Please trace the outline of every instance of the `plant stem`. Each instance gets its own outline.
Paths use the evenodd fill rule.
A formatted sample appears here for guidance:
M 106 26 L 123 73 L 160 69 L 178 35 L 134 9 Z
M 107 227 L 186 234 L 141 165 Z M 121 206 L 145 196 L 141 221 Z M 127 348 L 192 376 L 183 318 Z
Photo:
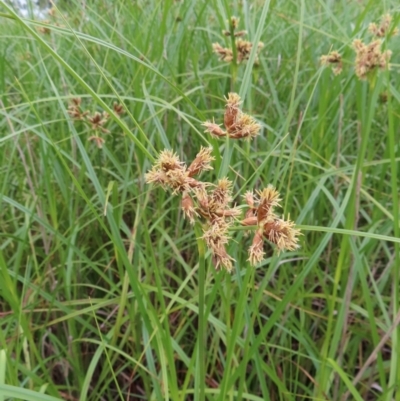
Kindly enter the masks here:
M 201 401 L 205 401 L 205 367 L 206 357 L 205 353 L 206 347 L 206 327 L 205 304 L 205 251 L 206 247 L 202 238 L 202 232 L 200 223 L 196 223 L 194 227 L 196 236 L 199 256 L 198 288 L 199 293 L 198 294 L 199 301 L 198 302 L 198 320 L 197 353 L 196 365 L 195 388 L 195 400 Z

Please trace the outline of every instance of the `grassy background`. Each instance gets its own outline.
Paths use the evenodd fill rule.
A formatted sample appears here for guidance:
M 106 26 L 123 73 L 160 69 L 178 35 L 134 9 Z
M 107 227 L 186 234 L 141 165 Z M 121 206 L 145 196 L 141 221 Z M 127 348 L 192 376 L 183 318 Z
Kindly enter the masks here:
M 61 3 L 48 33 L 39 32 L 43 23 L 22 19 L 0 3 L 0 400 L 202 400 L 204 391 L 206 400 L 400 400 L 399 257 L 399 60 L 400 40 L 394 37 L 387 46 L 393 51 L 391 71 L 382 72 L 373 86 L 354 76 L 352 40 L 359 37 L 369 41 L 368 24 L 387 12 L 393 13 L 395 24 L 400 25 L 400 10 L 396 1 L 353 1 L 291 0 L 227 2 L 223 0 L 201 1 L 103 1 Z M 299 251 L 277 255 L 269 248 L 264 264 L 251 269 L 246 260 L 250 239 L 237 231 L 228 252 L 237 260 L 233 274 L 215 270 L 206 257 L 205 306 L 207 317 L 206 347 L 196 345 L 198 333 L 199 262 L 195 234 L 179 210 L 179 198 L 144 184 L 144 175 L 161 149 L 173 148 L 183 160 L 191 161 L 201 146 L 214 146 L 215 169 L 203 176 L 210 181 L 226 174 L 234 181 L 236 202 L 245 189 L 259 189 L 272 182 L 284 196 L 283 209 L 304 230 Z M 264 128 L 254 143 L 227 143 L 203 135 L 202 121 L 223 115 L 224 95 L 234 90 L 244 97 L 244 109 L 253 114 Z M 259 66 L 241 65 L 236 71 L 212 54 L 212 42 L 228 43 L 221 33 L 229 16 L 238 15 L 250 41 L 264 41 Z M 93 133 L 88 125 L 73 122 L 67 112 L 68 103 L 78 95 L 85 109 L 112 113 L 103 150 L 87 140 Z M 345 72 L 336 77 L 318 64 L 319 57 L 333 48 L 344 54 Z M 124 103 L 127 112 L 121 117 L 112 112 L 113 101 Z

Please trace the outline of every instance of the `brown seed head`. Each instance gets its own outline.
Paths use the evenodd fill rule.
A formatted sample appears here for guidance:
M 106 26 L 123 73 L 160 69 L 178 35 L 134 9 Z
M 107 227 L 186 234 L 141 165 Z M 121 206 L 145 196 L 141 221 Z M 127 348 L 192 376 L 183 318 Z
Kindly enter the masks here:
M 249 256 L 248 260 L 252 266 L 255 266 L 264 259 L 265 252 L 264 254 L 263 247 L 264 243 L 263 234 L 262 230 L 257 230 L 254 236 L 252 244 L 249 248 L 248 252 Z
M 182 196 L 181 206 L 184 213 L 184 216 L 188 218 L 191 224 L 195 224 L 195 218 L 197 215 L 197 213 L 195 209 L 193 200 L 189 194 L 188 192 L 184 192 Z
M 231 128 L 236 122 L 237 117 L 241 113 L 240 108 L 241 99 L 239 95 L 236 93 L 231 93 L 233 92 L 229 93 L 228 92 L 228 97 L 226 98 L 226 102 L 224 118 L 224 123 L 225 127 L 228 131 L 229 132 Z
M 355 70 L 357 76 L 362 80 L 367 79 L 370 73 L 374 71 L 378 68 L 383 70 L 387 68 L 392 54 L 390 50 L 382 52 L 381 49 L 381 40 L 376 40 L 368 44 L 363 43 L 361 40 L 357 39 L 353 41 L 353 47 L 356 51 Z
M 202 125 L 206 127 L 205 133 L 206 132 L 207 132 L 216 137 L 223 137 L 227 135 L 227 133 L 217 124 L 213 122 L 207 121 L 206 122 L 202 124 Z
M 232 30 L 236 30 L 239 24 L 240 20 L 238 17 L 232 16 L 230 20 L 230 26 L 234 29 Z
M 213 255 L 213 260 L 216 270 L 220 267 L 224 267 L 230 273 L 232 269 L 232 262 L 234 259 L 230 256 L 228 254 L 225 247 L 228 243 L 230 239 L 228 235 L 228 231 L 231 224 L 222 218 L 216 218 L 210 222 L 206 230 L 203 231 L 203 238 L 207 246 L 211 251 Z
M 188 175 L 191 177 L 195 176 L 206 170 L 211 170 L 213 169 L 210 163 L 215 159 L 211 154 L 213 149 L 211 147 L 207 148 L 201 147 L 201 149 L 196 156 L 196 157 L 191 164 L 188 169 Z
M 101 149 L 102 148 L 105 141 L 104 139 L 98 136 L 90 136 L 88 139 L 89 141 L 94 142 L 99 149 Z
M 276 219 L 265 224 L 263 234 L 268 240 L 276 245 L 278 249 L 278 253 L 285 250 L 293 251 L 299 247 L 298 242 L 298 237 L 300 234 L 300 230 L 294 228 L 295 225 L 294 222 L 276 218 Z
M 249 115 L 244 113 L 240 113 L 235 122 L 229 129 L 229 137 L 233 139 L 239 139 L 243 138 L 249 140 L 255 138 L 259 133 L 261 128 L 260 124 L 258 124 L 254 118 Z
M 125 113 L 125 111 L 123 105 L 116 102 L 114 102 L 113 105 L 113 109 L 115 113 L 119 116 L 120 116 Z
M 274 215 L 274 207 L 279 206 L 279 202 L 282 200 L 279 198 L 279 194 L 273 186 L 269 185 L 268 187 L 263 189 L 262 191 L 258 191 L 259 199 L 259 205 L 257 210 L 257 214 L 258 224 L 261 226 Z
M 227 62 L 231 62 L 233 59 L 233 53 L 231 49 L 222 47 L 219 43 L 213 43 L 212 45 L 214 53 L 216 53 L 222 61 Z

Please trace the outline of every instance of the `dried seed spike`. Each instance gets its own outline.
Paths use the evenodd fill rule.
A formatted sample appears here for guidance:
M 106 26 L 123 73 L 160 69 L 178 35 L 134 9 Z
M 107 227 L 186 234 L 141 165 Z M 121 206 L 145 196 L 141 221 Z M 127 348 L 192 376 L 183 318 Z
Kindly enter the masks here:
M 220 60 L 227 62 L 231 62 L 233 59 L 233 53 L 231 49 L 222 47 L 219 43 L 213 43 L 212 45 L 214 53 L 218 54 L 220 58 Z
M 235 32 L 234 35 L 236 37 L 241 37 L 247 35 L 247 31 L 245 30 L 240 30 L 242 31 Z
M 213 169 L 211 165 L 210 166 L 211 161 L 215 160 L 215 159 L 211 154 L 213 149 L 211 147 L 207 148 L 202 147 L 196 156 L 196 157 L 188 168 L 187 172 L 188 172 L 189 177 L 193 177 L 193 176 L 197 175 L 206 170 L 211 170 Z
M 218 182 L 215 188 L 211 193 L 209 197 L 210 199 L 210 205 L 214 210 L 221 209 L 225 209 L 228 204 L 232 199 L 231 195 L 232 191 L 232 183 L 228 178 L 223 178 L 218 180 Z
M 264 236 L 270 241 L 276 245 L 278 249 L 278 253 L 286 249 L 286 250 L 293 251 L 299 247 L 298 242 L 298 236 L 301 234 L 299 230 L 294 228 L 294 222 L 290 221 L 286 221 L 282 219 L 274 219 L 274 220 L 265 224 L 264 229 Z
M 220 125 L 217 124 L 213 122 L 207 121 L 206 122 L 202 124 L 202 125 L 206 127 L 205 133 L 206 132 L 207 132 L 216 137 L 224 137 L 228 134 L 225 131 L 221 129 Z
M 246 192 L 243 196 L 245 200 L 245 201 L 250 208 L 254 208 L 254 195 L 253 191 L 246 191 Z
M 237 16 L 232 16 L 230 20 L 230 24 L 233 29 L 233 30 L 237 29 L 237 28 L 239 24 L 240 18 L 236 17 Z
M 195 209 L 193 200 L 187 191 L 185 191 L 182 195 L 181 207 L 184 213 L 185 217 L 187 217 L 192 225 L 195 223 L 195 217 L 198 215 Z
M 226 250 L 225 245 L 229 242 L 230 238 L 227 233 L 231 223 L 222 218 L 214 218 L 209 224 L 208 228 L 203 231 L 203 237 L 202 237 L 205 241 L 207 246 L 211 251 L 213 255 L 213 260 L 216 270 L 221 266 L 225 268 L 229 273 L 232 269 L 232 262 L 234 259 L 230 256 L 228 254 Z
M 226 98 L 226 102 L 224 118 L 224 124 L 229 133 L 232 127 L 236 122 L 236 120 L 240 114 L 241 113 L 240 108 L 241 99 L 239 95 L 236 93 L 228 93 L 228 97 Z
M 258 124 L 254 118 L 247 114 L 241 113 L 234 124 L 230 128 L 229 133 L 229 137 L 233 139 L 239 139 L 243 138 L 249 140 L 255 138 L 259 133 L 261 128 L 260 124 Z
M 99 149 L 101 149 L 102 148 L 105 141 L 104 139 L 98 136 L 91 136 L 87 139 L 90 141 L 94 142 Z
M 125 113 L 125 111 L 123 105 L 116 102 L 114 102 L 113 105 L 113 109 L 115 113 L 119 116 L 120 116 Z
M 252 244 L 249 248 L 248 252 L 249 256 L 248 260 L 252 266 L 256 265 L 264 259 L 265 254 L 263 250 L 263 246 L 264 242 L 263 238 L 263 234 L 262 230 L 259 230 L 255 233 Z
M 266 221 L 273 216 L 273 210 L 275 206 L 279 206 L 280 199 L 279 194 L 273 186 L 269 185 L 268 187 L 263 189 L 263 190 L 258 192 L 259 198 L 260 196 L 259 205 L 257 211 L 258 224 L 261 225 L 265 224 Z
M 184 171 L 185 170 L 184 163 L 180 161 L 179 156 L 171 150 L 165 149 L 165 150 L 161 151 L 155 165 L 159 168 L 164 171 L 176 170 L 180 170 Z

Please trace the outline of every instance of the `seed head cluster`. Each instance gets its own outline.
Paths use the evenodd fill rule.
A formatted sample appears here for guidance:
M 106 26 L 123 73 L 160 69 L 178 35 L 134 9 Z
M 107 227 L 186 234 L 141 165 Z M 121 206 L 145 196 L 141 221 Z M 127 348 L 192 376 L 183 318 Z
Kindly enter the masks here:
M 200 181 L 194 177 L 206 170 L 212 170 L 210 163 L 215 159 L 211 156 L 212 148 L 201 148 L 192 163 L 187 167 L 176 154 L 169 150 L 162 151 L 151 169 L 145 176 L 146 182 L 154 184 L 172 190 L 173 194 L 182 194 L 181 207 L 184 214 L 193 225 L 196 217 L 202 218 L 205 222 L 203 226 L 203 238 L 207 246 L 212 252 L 215 268 L 223 267 L 228 271 L 232 270 L 232 259 L 225 249 L 230 239 L 228 231 L 232 224 L 232 219 L 240 215 L 240 210 L 229 206 L 232 200 L 232 183 L 226 178 L 219 180 L 217 184 Z
M 78 97 L 72 98 L 68 106 L 67 112 L 74 121 L 82 121 L 87 124 L 88 124 L 91 130 L 94 134 L 88 137 L 88 140 L 96 144 L 97 148 L 102 148 L 106 140 L 99 134 L 109 134 L 110 132 L 105 126 L 109 123 L 110 117 L 108 113 L 104 111 L 101 113 L 96 111 L 91 115 L 89 110 L 82 110 L 82 99 Z M 118 103 L 114 102 L 113 107 L 114 112 L 120 117 L 125 111 L 122 105 Z
M 280 201 L 279 194 L 274 187 L 268 186 L 261 191 L 257 191 L 256 195 L 251 192 L 247 192 L 244 197 L 249 208 L 244 218 L 241 223 L 245 226 L 252 226 L 256 225 L 257 229 L 254 235 L 252 244 L 249 249 L 249 260 L 251 265 L 255 265 L 264 259 L 264 243 L 266 239 L 277 246 L 278 252 L 285 250 L 291 251 L 298 248 L 298 238 L 300 231 L 294 227 L 294 223 L 289 220 L 285 220 L 279 217 L 275 213 L 274 208 L 280 205 Z
M 321 64 L 325 66 L 331 65 L 333 68 L 332 70 L 335 75 L 339 75 L 342 71 L 343 67 L 342 58 L 340 54 L 336 51 L 331 51 L 328 55 L 324 55 L 320 57 Z
M 246 139 L 250 140 L 254 138 L 259 134 L 261 126 L 256 121 L 253 117 L 242 112 L 240 108 L 241 99 L 239 95 L 235 93 L 229 93 L 226 99 L 226 103 L 224 117 L 224 122 L 225 130 L 221 128 L 221 126 L 215 122 L 207 121 L 203 124 L 206 128 L 206 132 L 210 133 L 213 137 L 224 137 L 228 136 L 232 139 Z
M 375 23 L 370 23 L 368 30 L 375 38 L 372 42 L 367 43 L 360 39 L 355 39 L 352 43 L 352 47 L 355 52 L 355 58 L 354 63 L 356 76 L 361 80 L 365 80 L 371 78 L 377 71 L 389 68 L 389 63 L 393 51 L 381 49 L 382 43 L 382 39 L 389 38 L 394 35 L 398 34 L 398 29 L 392 26 L 392 18 L 390 14 L 387 14 L 382 17 L 379 25 Z M 328 54 L 320 57 L 321 64 L 325 66 L 333 66 L 333 74 L 337 75 L 342 72 L 343 66 L 342 55 L 337 51 L 333 51 Z
M 399 31 L 397 27 L 392 27 L 392 16 L 389 14 L 384 14 L 386 15 L 382 16 L 381 21 L 379 25 L 375 23 L 371 23 L 368 28 L 369 32 L 374 36 L 378 38 L 383 38 L 387 36 L 392 36 L 397 35 Z
M 379 69 L 384 70 L 389 67 L 388 66 L 392 53 L 390 50 L 382 51 L 381 48 L 381 40 L 375 40 L 368 44 L 366 44 L 359 39 L 355 39 L 353 42 L 353 47 L 356 53 L 355 66 L 355 72 L 359 79 L 364 80 L 368 78 L 369 74 Z
M 145 176 L 146 182 L 163 188 L 181 196 L 181 207 L 185 217 L 193 224 L 197 220 L 202 222 L 203 233 L 202 238 L 211 252 L 215 268 L 223 268 L 229 272 L 232 272 L 234 259 L 227 253 L 227 246 L 231 240 L 229 232 L 233 228 L 235 220 L 241 216 L 241 209 L 231 206 L 233 201 L 232 192 L 232 182 L 226 178 L 219 179 L 216 184 L 199 180 L 198 176 L 203 172 L 212 169 L 211 163 L 214 159 L 211 148 L 202 147 L 189 166 L 180 160 L 179 156 L 171 150 L 162 150 L 151 169 Z M 264 256 L 263 246 L 265 239 L 275 244 L 279 252 L 285 249 L 292 250 L 297 248 L 299 230 L 295 229 L 293 222 L 284 220 L 275 215 L 274 208 L 279 205 L 280 198 L 278 192 L 271 185 L 255 195 L 251 192 L 245 193 L 245 199 L 249 209 L 240 224 L 247 226 L 258 226 L 249 250 L 249 260 L 253 266 L 262 260 Z M 258 134 L 260 127 L 251 116 L 243 113 L 240 109 L 240 97 L 234 93 L 229 93 L 224 118 L 225 132 L 218 124 L 206 122 L 207 132 L 215 136 L 228 136 L 236 139 L 243 138 L 253 138 Z
M 243 30 L 237 31 L 239 23 L 239 18 L 232 16 L 230 22 L 230 30 L 223 30 L 222 33 L 226 36 L 232 36 L 232 35 L 236 38 L 235 43 L 236 60 L 237 64 L 239 64 L 249 59 L 251 51 L 253 47 L 253 43 L 241 38 L 247 34 L 247 32 Z M 234 52 L 232 48 L 223 47 L 218 43 L 213 43 L 212 47 L 214 52 L 218 55 L 220 60 L 228 63 L 233 61 L 234 57 Z M 260 41 L 257 45 L 257 55 L 255 61 L 256 65 L 259 62 L 258 55 L 261 50 L 265 45 Z

